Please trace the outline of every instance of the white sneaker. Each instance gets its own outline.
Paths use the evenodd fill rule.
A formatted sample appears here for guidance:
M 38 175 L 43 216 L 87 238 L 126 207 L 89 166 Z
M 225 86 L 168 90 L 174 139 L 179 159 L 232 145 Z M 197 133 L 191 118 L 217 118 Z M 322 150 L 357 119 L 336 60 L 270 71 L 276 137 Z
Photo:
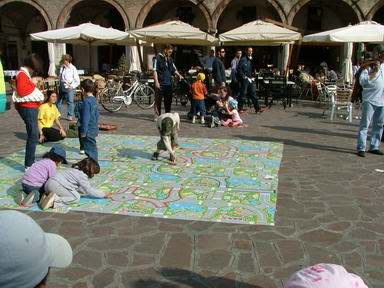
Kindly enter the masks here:
M 195 124 L 196 120 L 196 117 L 193 117 L 192 120 L 192 124 Z
M 33 203 L 35 198 L 35 194 L 34 192 L 30 192 L 23 200 L 21 203 L 21 206 L 29 207 L 33 206 Z
M 17 194 L 16 197 L 16 201 L 19 206 L 22 206 L 22 204 L 24 200 L 25 196 L 24 197 L 24 193 L 21 189 Z
M 85 150 L 80 150 L 79 154 L 80 153 L 82 155 L 86 154 L 85 153 Z
M 55 195 L 53 192 L 50 192 L 47 196 L 43 197 L 42 198 L 40 202 L 40 206 L 42 210 L 45 210 L 49 208 L 53 208 L 54 201 Z
M 205 119 L 203 117 L 201 120 L 201 124 L 205 124 Z

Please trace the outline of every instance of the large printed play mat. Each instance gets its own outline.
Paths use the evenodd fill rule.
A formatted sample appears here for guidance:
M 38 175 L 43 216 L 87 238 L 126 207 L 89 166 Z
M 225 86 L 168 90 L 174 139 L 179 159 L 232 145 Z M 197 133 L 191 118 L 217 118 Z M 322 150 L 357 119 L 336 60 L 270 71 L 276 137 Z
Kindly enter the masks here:
M 97 199 L 83 196 L 79 204 L 64 208 L 49 210 L 54 212 L 83 211 L 177 219 L 249 224 L 274 225 L 278 183 L 278 176 L 283 150 L 283 143 L 222 139 L 180 138 L 176 165 L 169 165 L 168 154 L 164 151 L 157 161 L 152 161 L 151 156 L 155 149 L 159 137 L 141 136 L 113 135 L 102 134 L 97 139 L 101 172 L 90 181 L 94 186 L 104 191 L 113 193 L 113 199 Z M 24 151 L 20 151 L 0 159 L 0 208 L 20 208 L 14 200 L 21 188 L 20 181 L 23 174 Z M 79 153 L 78 138 L 65 139 L 60 144 L 66 149 L 68 162 L 73 163 L 84 158 Z M 38 145 L 36 154 L 40 158 L 53 144 Z M 36 205 L 30 209 L 39 210 Z M 59 169 L 65 169 L 64 165 Z

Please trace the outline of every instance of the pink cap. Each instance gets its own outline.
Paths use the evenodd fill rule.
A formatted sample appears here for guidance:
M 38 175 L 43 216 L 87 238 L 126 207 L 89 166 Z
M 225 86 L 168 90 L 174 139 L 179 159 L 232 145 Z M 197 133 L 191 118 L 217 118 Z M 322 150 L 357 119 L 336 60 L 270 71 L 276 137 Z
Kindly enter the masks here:
M 348 273 L 345 268 L 339 265 L 333 264 L 319 264 L 312 266 L 308 267 L 296 272 L 292 275 L 284 286 L 284 288 L 369 288 L 360 277 L 354 274 Z

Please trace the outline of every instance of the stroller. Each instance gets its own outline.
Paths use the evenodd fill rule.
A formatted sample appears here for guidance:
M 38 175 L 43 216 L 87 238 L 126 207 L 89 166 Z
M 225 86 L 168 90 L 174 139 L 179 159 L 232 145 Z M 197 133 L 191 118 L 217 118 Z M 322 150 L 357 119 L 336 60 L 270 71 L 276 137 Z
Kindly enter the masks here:
M 174 97 L 176 100 L 176 104 L 177 106 L 179 101 L 182 106 L 186 106 L 188 102 L 192 100 L 191 85 L 185 78 L 177 82 L 176 87 L 174 91 Z

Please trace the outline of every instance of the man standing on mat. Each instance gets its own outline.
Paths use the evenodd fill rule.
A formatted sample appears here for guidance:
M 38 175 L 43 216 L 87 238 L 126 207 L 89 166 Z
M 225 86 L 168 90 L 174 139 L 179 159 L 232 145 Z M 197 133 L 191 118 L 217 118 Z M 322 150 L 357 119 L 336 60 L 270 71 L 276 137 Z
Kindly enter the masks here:
M 170 113 L 171 109 L 173 89 L 172 84 L 172 77 L 176 74 L 180 80 L 184 78 L 179 74 L 171 56 L 173 52 L 173 47 L 167 43 L 164 48 L 163 53 L 159 53 L 154 60 L 153 67 L 154 73 L 154 77 L 156 92 L 154 110 L 155 108 L 155 116 L 154 120 L 157 121 L 157 117 L 161 115 L 161 102 L 164 97 L 164 103 L 165 113 Z

